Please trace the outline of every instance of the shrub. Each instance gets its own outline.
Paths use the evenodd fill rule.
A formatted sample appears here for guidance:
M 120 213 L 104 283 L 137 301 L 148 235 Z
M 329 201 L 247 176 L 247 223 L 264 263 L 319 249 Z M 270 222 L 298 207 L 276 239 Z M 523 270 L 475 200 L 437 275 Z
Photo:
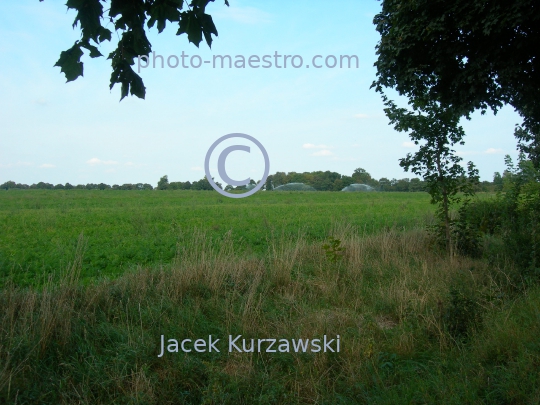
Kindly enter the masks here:
M 527 282 L 540 281 L 540 172 L 521 156 L 518 165 L 515 169 L 508 155 L 506 161 L 507 165 L 505 191 L 498 194 L 496 198 L 465 203 L 459 211 L 458 219 L 454 221 L 453 226 L 456 243 L 461 252 L 467 254 L 478 254 L 482 235 L 497 235 L 504 243 L 504 252 L 521 270 L 521 274 Z
M 464 294 L 460 289 L 452 288 L 450 292 L 449 302 L 443 313 L 443 320 L 445 327 L 452 337 L 457 340 L 465 340 L 480 321 L 478 302 L 472 298 Z

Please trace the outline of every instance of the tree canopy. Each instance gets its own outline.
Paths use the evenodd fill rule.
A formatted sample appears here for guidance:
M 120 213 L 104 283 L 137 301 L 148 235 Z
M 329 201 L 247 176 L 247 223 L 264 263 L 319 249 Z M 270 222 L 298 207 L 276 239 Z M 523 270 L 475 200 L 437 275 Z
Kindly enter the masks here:
M 103 57 L 97 46 L 103 42 L 112 40 L 112 31 L 104 26 L 111 23 L 119 38 L 116 49 L 107 56 L 111 60 L 112 72 L 110 80 L 110 90 L 117 84 L 121 84 L 121 100 L 129 94 L 144 98 L 146 91 L 142 78 L 132 69 L 136 59 L 143 55 L 148 56 L 152 50 L 145 31 L 157 25 L 159 34 L 165 29 L 167 22 L 178 24 L 176 35 L 187 34 L 188 41 L 198 46 L 204 38 L 209 47 L 212 43 L 212 35 L 219 35 L 210 15 L 205 12 L 206 6 L 215 0 L 67 0 L 66 7 L 77 12 L 72 28 L 80 28 L 81 38 L 70 48 L 62 52 L 55 66 L 60 67 L 68 82 L 83 76 L 83 64 L 81 58 L 86 50 L 91 58 Z M 229 5 L 227 0 L 224 5 Z M 108 7 L 105 11 L 104 5 Z
M 465 116 L 477 109 L 484 111 L 489 107 L 496 112 L 503 104 L 511 104 L 523 118 L 523 125 L 516 128 L 515 134 L 519 141 L 519 145 L 538 166 L 540 162 L 540 102 L 538 95 L 540 88 L 540 62 L 538 58 L 540 38 L 540 4 L 535 0 L 501 0 L 481 1 L 459 0 L 382 0 L 382 11 L 373 20 L 382 38 L 377 46 L 377 77 L 373 85 L 382 94 L 385 88 L 393 88 L 411 100 L 415 107 L 421 107 L 430 100 L 436 100 Z

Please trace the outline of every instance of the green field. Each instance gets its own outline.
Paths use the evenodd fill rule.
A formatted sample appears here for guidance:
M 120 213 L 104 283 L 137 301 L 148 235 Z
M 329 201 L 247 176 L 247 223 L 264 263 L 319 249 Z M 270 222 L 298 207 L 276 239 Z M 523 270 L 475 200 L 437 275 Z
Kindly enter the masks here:
M 297 235 L 299 231 L 304 233 L 307 241 L 321 241 L 327 236 L 333 223 L 344 222 L 371 233 L 384 227 L 413 228 L 433 210 L 427 193 L 407 193 L 261 192 L 244 199 L 229 199 L 211 191 L 164 191 L 34 190 L 1 190 L 0 196 L 0 279 L 3 283 L 8 278 L 21 285 L 34 284 L 50 273 L 65 267 L 73 258 L 79 234 L 83 233 L 86 243 L 82 271 L 82 280 L 117 275 L 132 266 L 168 263 L 175 257 L 178 247 L 196 228 L 205 232 L 211 238 L 220 239 L 230 230 L 237 250 L 247 255 L 267 254 L 268 240 L 278 236 Z
M 451 256 L 438 249 L 424 227 L 434 216 L 426 193 L 260 193 L 242 200 L 227 199 L 212 192 L 174 191 L 79 191 L 11 190 L 0 193 L 1 259 L 0 320 L 0 404 L 139 404 L 143 405 L 360 404 L 386 405 L 407 404 L 539 404 L 540 400 L 539 285 L 524 283 L 523 274 L 503 253 L 499 236 L 484 236 L 481 257 Z M 267 339 L 285 340 L 336 339 L 339 334 L 340 351 L 317 351 L 286 349 L 268 352 Z M 161 336 L 170 341 L 219 339 L 218 351 L 175 351 L 174 345 L 161 349 Z M 342 250 L 326 255 L 322 242 L 329 234 L 338 239 Z M 238 350 L 228 347 L 229 336 L 240 336 L 248 342 Z

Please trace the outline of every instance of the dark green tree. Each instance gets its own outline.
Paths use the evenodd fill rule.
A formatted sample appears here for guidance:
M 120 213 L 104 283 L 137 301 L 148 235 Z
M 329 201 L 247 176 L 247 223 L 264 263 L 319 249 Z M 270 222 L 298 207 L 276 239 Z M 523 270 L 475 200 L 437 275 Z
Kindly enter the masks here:
M 415 106 L 421 108 L 433 99 L 450 108 L 459 115 L 469 116 L 474 110 L 492 108 L 495 112 L 504 104 L 511 104 L 523 118 L 523 123 L 515 131 L 519 148 L 527 154 L 537 168 L 540 164 L 540 100 L 538 93 L 540 86 L 540 4 L 537 0 L 499 0 L 481 1 L 459 0 L 382 0 L 382 11 L 374 17 L 374 22 L 381 38 L 377 46 L 377 78 L 372 87 L 382 94 L 385 88 L 390 88 L 407 97 Z
M 344 188 L 354 183 L 354 179 L 350 176 L 343 175 L 341 179 Z
M 169 183 L 168 176 L 166 175 L 162 177 L 161 177 L 159 181 L 158 180 L 157 189 L 159 190 L 163 190 L 168 189 L 169 185 Z
M 168 188 L 168 189 L 175 190 L 187 190 L 191 188 L 191 182 L 187 181 L 188 182 L 170 182 Z
M 117 84 L 121 84 L 121 100 L 129 94 L 144 98 L 146 90 L 142 79 L 132 68 L 139 56 L 149 56 L 152 51 L 151 45 L 146 34 L 148 30 L 156 25 L 159 34 L 165 29 L 167 22 L 177 24 L 177 35 L 187 34 L 188 41 L 198 46 L 204 38 L 210 48 L 212 41 L 212 35 L 219 35 L 210 15 L 205 12 L 206 6 L 215 0 L 71 0 L 67 0 L 66 6 L 77 13 L 72 27 L 80 29 L 81 37 L 72 47 L 62 52 L 55 66 L 60 67 L 68 82 L 72 81 L 83 75 L 83 63 L 81 59 L 85 50 L 91 58 L 103 57 L 98 48 L 103 41 L 110 41 L 115 37 L 119 38 L 115 50 L 108 55 L 112 69 L 110 80 L 110 90 Z M 106 27 L 112 27 L 117 35 L 113 36 L 111 30 Z M 228 0 L 224 2 L 228 7 Z
M 272 174 L 272 179 L 274 187 L 278 187 L 278 186 L 286 184 L 289 182 L 288 179 L 287 174 L 284 172 L 276 172 L 273 176 Z
M 391 187 L 389 178 L 384 177 L 379 179 L 379 190 L 382 191 L 390 191 L 390 187 Z
M 199 180 L 192 183 L 191 185 L 191 189 L 194 190 L 214 190 L 210 183 L 206 177 L 203 177 L 203 178 Z M 217 186 L 222 189 L 222 187 L 221 183 L 217 182 L 216 183 Z
M 0 187 L 1 189 L 8 190 L 11 188 L 16 188 L 16 183 L 12 181 L 8 181 L 0 185 Z
M 333 182 L 331 191 L 340 191 L 345 187 L 343 182 L 341 179 L 337 179 Z
M 355 169 L 352 175 L 352 177 L 355 183 L 366 184 L 367 184 L 372 180 L 371 176 L 365 169 L 361 168 L 356 168 L 358 169 Z
M 494 186 L 497 191 L 502 191 L 503 187 L 503 178 L 499 172 L 495 172 L 494 174 L 493 181 Z
M 410 180 L 409 178 L 404 178 L 397 181 L 395 185 L 395 191 L 404 192 L 409 192 Z
M 272 177 L 271 175 L 267 177 L 265 186 L 265 190 L 268 191 L 272 191 L 273 189 L 272 181 Z
M 409 187 L 409 191 L 414 192 L 424 191 L 424 186 L 422 181 L 418 178 L 413 178 L 410 180 Z
M 146 183 L 139 183 L 135 184 L 135 189 L 138 190 L 153 190 L 153 188 L 150 184 Z M 170 189 L 170 185 L 169 183 L 169 187 Z
M 54 185 L 49 183 L 41 182 L 38 183 L 33 185 L 32 184 L 31 188 L 42 189 L 53 189 L 54 187 Z

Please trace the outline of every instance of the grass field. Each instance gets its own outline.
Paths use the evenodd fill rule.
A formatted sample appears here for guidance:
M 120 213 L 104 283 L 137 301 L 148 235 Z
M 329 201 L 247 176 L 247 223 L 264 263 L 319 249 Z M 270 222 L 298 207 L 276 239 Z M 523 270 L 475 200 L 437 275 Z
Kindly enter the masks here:
M 104 192 L 12 191 L 0 194 L 4 283 L 0 291 L 0 404 L 311 404 L 540 404 L 540 287 L 520 284 L 520 273 L 499 252 L 500 240 L 485 239 L 483 258 L 451 257 L 435 249 L 423 228 L 432 211 L 427 194 L 260 193 L 241 201 L 228 200 L 210 192 Z M 227 350 L 228 335 L 252 339 L 309 339 L 340 336 L 340 352 L 267 351 L 243 352 Z M 220 352 L 166 352 L 160 357 L 161 335 L 168 339 L 221 339 Z M 338 238 L 344 250 L 332 262 L 325 254 L 321 244 L 327 234 Z M 128 245 L 132 252 L 147 248 L 148 256 L 126 255 Z M 116 265 L 98 267 L 118 255 Z
M 306 241 L 321 241 L 327 236 L 332 222 L 340 221 L 348 223 L 371 233 L 384 227 L 412 228 L 432 210 L 427 193 L 344 193 L 326 192 L 308 193 L 296 192 L 280 193 L 262 192 L 245 199 L 232 199 L 223 197 L 212 191 L 172 191 L 24 190 L 2 190 L 0 196 L 0 283 L 11 278 L 16 284 L 27 285 L 41 282 L 44 276 L 65 266 L 74 255 L 78 237 L 82 232 L 87 242 L 81 274 L 83 280 L 116 275 L 133 266 L 170 262 L 175 256 L 179 245 L 197 229 L 205 231 L 209 238 L 220 239 L 230 230 L 237 250 L 247 255 L 267 254 L 268 240 L 274 237 L 297 235 L 299 231 L 305 233 Z

